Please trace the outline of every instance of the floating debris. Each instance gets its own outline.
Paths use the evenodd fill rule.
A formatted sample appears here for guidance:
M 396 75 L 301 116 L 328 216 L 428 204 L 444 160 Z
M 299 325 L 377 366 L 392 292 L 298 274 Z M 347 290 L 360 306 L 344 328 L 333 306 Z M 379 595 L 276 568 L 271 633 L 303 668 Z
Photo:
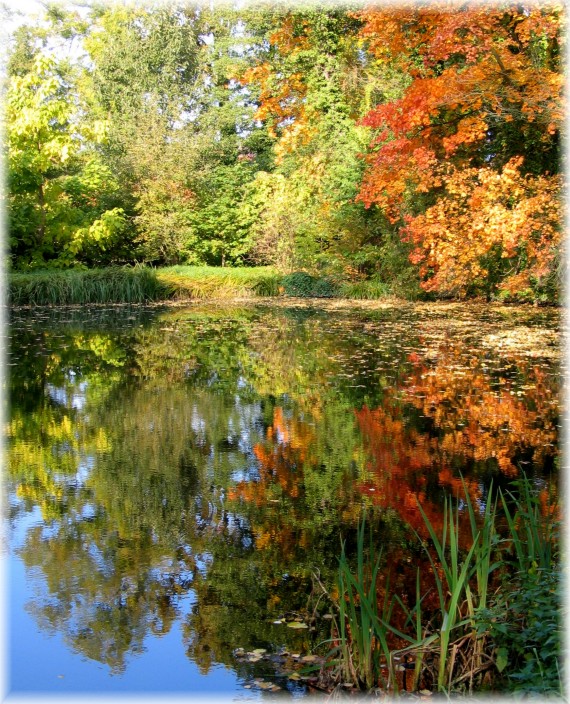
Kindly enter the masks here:
M 301 662 L 315 662 L 319 660 L 320 658 L 313 654 L 309 654 L 300 658 Z

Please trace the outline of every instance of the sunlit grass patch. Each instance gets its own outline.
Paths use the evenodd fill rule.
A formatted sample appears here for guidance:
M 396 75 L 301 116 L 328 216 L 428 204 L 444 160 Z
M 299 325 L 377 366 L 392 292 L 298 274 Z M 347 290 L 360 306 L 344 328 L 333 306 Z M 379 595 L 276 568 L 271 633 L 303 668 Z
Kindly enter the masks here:
M 193 298 L 197 299 L 263 296 L 273 296 L 278 295 L 282 276 L 271 267 L 234 268 L 227 267 L 189 266 L 180 265 L 157 270 L 157 276 L 160 282 L 168 288 L 172 298 Z
M 372 280 L 364 281 L 350 283 L 348 282 L 341 284 L 339 291 L 339 295 L 344 298 L 363 300 L 374 300 L 384 298 L 392 294 L 390 286 L 386 283 Z

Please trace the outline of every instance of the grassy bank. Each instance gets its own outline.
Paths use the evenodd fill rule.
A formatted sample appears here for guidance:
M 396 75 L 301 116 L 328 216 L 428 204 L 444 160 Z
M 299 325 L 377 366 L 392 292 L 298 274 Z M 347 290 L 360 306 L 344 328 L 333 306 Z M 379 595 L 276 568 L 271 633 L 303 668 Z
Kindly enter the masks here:
M 159 269 L 144 267 L 120 267 L 90 270 L 52 270 L 8 273 L 8 295 L 10 305 L 21 306 L 127 303 L 147 303 L 172 300 L 202 300 L 218 298 L 289 296 L 299 297 L 381 299 L 390 293 L 388 286 L 370 282 L 336 284 L 326 279 L 314 277 L 304 271 L 284 275 L 269 267 L 233 268 L 229 267 L 175 266 Z
M 359 526 L 355 559 L 349 559 L 343 545 L 336 584 L 330 590 L 321 585 L 333 605 L 332 651 L 321 675 L 329 689 L 349 681 L 364 691 L 379 687 L 386 693 L 426 690 L 448 694 L 459 693 L 508 692 L 520 695 L 562 695 L 561 650 L 561 573 L 559 561 L 558 507 L 538 496 L 527 479 L 515 483 L 512 491 L 487 495 L 482 515 L 466 490 L 461 511 L 468 512 L 468 547 L 461 548 L 459 508 L 446 501 L 442 527 L 437 531 L 422 512 L 430 539 L 422 542 L 431 566 L 431 587 L 428 591 L 418 569 L 415 598 L 408 603 L 389 589 L 389 569 L 371 544 L 365 543 L 365 520 Z M 425 609 L 427 592 L 437 593 L 436 608 Z
M 92 270 L 53 270 L 26 272 L 13 272 L 8 275 L 8 300 L 11 305 L 18 306 L 124 303 L 146 303 L 171 300 L 218 298 L 244 296 L 270 296 L 279 294 L 280 276 L 269 268 L 238 269 L 205 267 L 176 267 L 161 269 L 154 269 L 146 267 L 117 267 Z

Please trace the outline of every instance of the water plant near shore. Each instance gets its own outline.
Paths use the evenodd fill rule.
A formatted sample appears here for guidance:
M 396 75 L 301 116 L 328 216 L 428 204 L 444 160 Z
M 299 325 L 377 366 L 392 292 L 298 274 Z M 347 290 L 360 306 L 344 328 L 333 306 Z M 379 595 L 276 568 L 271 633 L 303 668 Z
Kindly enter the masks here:
M 158 278 L 155 271 L 146 267 L 116 267 L 107 269 L 82 270 L 15 272 L 8 275 L 7 297 L 11 306 L 69 305 L 103 303 L 141 303 L 157 301 L 168 297 L 168 289 Z
M 214 267 L 172 267 L 160 269 L 139 266 L 135 267 L 114 267 L 90 270 L 54 270 L 23 272 L 11 272 L 8 277 L 7 295 L 9 303 L 13 306 L 68 305 L 110 303 L 146 303 L 166 300 L 272 296 L 279 294 L 280 276 L 269 267 L 246 268 Z
M 401 685 L 406 689 L 406 670 L 414 669 L 411 690 L 421 687 L 449 694 L 453 692 L 508 691 L 561 694 L 560 655 L 560 575 L 558 561 L 558 508 L 551 502 L 542 505 L 528 478 L 524 477 L 513 484 L 513 491 L 494 493 L 491 487 L 479 513 L 463 483 L 464 497 L 453 506 L 451 497 L 445 498 L 443 528 L 439 533 L 419 505 L 430 539 L 422 542 L 430 563 L 434 587 L 437 591 L 437 609 L 425 610 L 422 605 L 426 594 L 421 592 L 419 570 L 417 575 L 415 603 L 410 609 L 396 592 L 390 594 L 388 578 L 380 596 L 378 591 L 379 576 L 385 568 L 371 541 L 369 549 L 364 546 L 365 515 L 359 525 L 356 549 L 356 569 L 352 568 L 343 541 L 335 590 L 339 598 L 331 598 L 338 615 L 334 628 L 337 651 L 332 650 L 322 678 L 336 683 L 350 678 L 364 691 L 379 686 L 386 692 L 397 693 Z M 468 512 L 471 535 L 468 548 L 460 548 L 459 519 L 462 511 Z M 393 613 L 399 608 L 406 616 L 404 631 L 396 627 Z

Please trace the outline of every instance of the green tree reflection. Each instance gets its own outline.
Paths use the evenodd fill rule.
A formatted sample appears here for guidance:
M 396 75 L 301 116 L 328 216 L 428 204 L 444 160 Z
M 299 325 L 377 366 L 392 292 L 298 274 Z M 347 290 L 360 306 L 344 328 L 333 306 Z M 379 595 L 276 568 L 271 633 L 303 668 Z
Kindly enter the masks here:
M 524 461 L 539 477 L 549 471 L 557 451 L 558 371 L 554 362 L 505 352 L 492 358 L 480 341 L 505 323 L 501 318 L 478 320 L 476 340 L 471 319 L 462 338 L 446 339 L 461 321 L 410 309 L 332 315 L 314 310 L 203 306 L 139 314 L 130 310 L 81 322 L 76 313 L 62 320 L 22 316 L 13 323 L 7 448 L 11 497 L 10 518 L 16 522 L 20 513 L 40 506 L 44 523 L 28 529 L 19 553 L 38 589 L 29 607 L 42 629 L 61 631 L 72 649 L 121 673 L 131 657 L 182 621 L 182 646 L 204 673 L 216 662 L 237 668 L 232 649 L 283 646 L 305 652 L 326 636 L 326 622 L 300 633 L 272 622 L 285 613 L 305 611 L 315 569 L 332 584 L 342 532 L 350 549 L 363 506 L 373 510 L 375 531 L 404 600 L 419 558 L 409 526 L 419 529 L 418 498 L 436 526 L 444 490 L 457 490 L 462 472 L 475 497 L 484 496 L 490 478 L 508 475 Z M 508 414 L 510 433 L 502 433 Z

